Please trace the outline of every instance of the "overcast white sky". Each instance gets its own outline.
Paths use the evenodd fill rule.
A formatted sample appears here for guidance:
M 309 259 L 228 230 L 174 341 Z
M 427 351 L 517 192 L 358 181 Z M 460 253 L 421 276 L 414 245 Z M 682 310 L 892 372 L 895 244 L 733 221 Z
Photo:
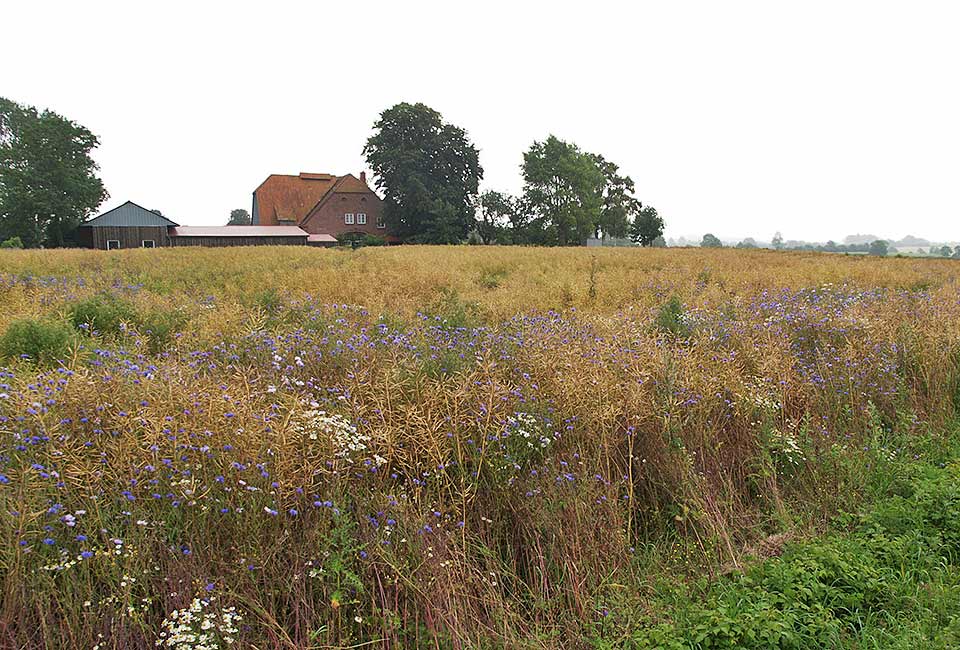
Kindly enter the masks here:
M 827 240 L 862 231 L 896 239 L 908 233 L 944 241 L 960 238 L 960 2 L 601 2 L 280 2 L 33 2 L 12 0 L 0 9 L 0 96 L 54 110 L 88 127 L 102 138 L 95 155 L 110 196 L 105 209 L 130 199 L 188 225 L 224 224 L 232 207 L 250 208 L 252 190 L 270 173 L 324 172 L 357 174 L 365 166 L 361 150 L 380 111 L 399 101 L 424 102 L 467 131 L 482 153 L 483 187 L 519 192 L 522 151 L 551 133 L 618 163 L 636 182 L 638 197 L 665 216 L 668 235 L 769 238 L 778 229 L 789 239 Z

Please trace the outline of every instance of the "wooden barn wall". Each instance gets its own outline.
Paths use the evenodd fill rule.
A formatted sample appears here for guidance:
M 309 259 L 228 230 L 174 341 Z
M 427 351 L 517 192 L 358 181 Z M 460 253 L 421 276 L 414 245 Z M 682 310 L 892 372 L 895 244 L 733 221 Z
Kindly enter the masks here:
M 217 247 L 240 246 L 285 245 L 306 245 L 306 238 L 302 236 L 284 237 L 258 237 L 254 236 L 248 237 L 238 237 L 234 236 L 228 237 L 209 236 L 205 237 L 200 236 L 192 237 L 174 237 L 170 239 L 173 246 L 194 246 Z
M 120 240 L 120 249 L 141 248 L 143 240 L 154 240 L 156 247 L 169 246 L 171 238 L 169 236 L 167 227 L 159 226 L 128 226 L 124 227 L 112 226 L 104 226 L 100 227 L 88 227 L 80 228 L 79 238 L 83 245 L 98 249 L 107 250 L 107 240 Z M 89 236 L 83 231 L 89 231 Z
M 92 248 L 94 247 L 93 229 L 89 227 L 80 227 L 77 231 L 77 246 L 84 248 Z

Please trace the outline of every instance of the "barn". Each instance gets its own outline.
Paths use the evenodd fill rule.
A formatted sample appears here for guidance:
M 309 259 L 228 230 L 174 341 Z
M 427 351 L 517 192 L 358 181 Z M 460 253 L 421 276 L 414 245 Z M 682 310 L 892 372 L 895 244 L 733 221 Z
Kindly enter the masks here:
M 151 248 L 171 245 L 171 229 L 176 228 L 178 224 L 154 211 L 149 210 L 130 201 L 121 205 L 81 224 L 77 231 L 77 239 L 80 246 L 106 250 L 136 248 Z

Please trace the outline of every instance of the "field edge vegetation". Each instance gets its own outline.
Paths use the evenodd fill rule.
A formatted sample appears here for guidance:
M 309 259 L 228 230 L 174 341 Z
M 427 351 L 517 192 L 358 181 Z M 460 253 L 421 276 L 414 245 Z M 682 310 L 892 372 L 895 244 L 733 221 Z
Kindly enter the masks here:
M 960 267 L 948 260 L 889 260 L 755 251 L 569 250 L 404 247 L 345 251 L 240 250 L 92 252 L 0 251 L 0 580 L 0 639 L 16 647 L 174 648 L 192 633 L 192 645 L 259 647 L 620 647 L 766 647 L 894 647 L 896 643 L 949 641 L 954 590 L 954 513 L 936 509 L 955 498 L 954 429 L 960 403 Z M 924 608 L 910 609 L 903 596 L 910 590 L 929 598 Z M 891 635 L 898 622 L 910 637 Z

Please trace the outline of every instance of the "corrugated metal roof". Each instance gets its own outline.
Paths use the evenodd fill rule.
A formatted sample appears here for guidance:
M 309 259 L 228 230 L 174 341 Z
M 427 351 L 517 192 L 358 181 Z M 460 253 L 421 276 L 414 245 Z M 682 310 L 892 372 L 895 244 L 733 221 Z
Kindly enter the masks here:
M 177 237 L 307 237 L 308 233 L 296 226 L 245 226 L 237 225 L 235 226 L 197 226 L 193 227 L 181 226 L 175 228 L 171 234 Z
M 81 226 L 109 227 L 172 226 L 178 226 L 175 222 L 130 201 L 121 205 L 81 224 Z

